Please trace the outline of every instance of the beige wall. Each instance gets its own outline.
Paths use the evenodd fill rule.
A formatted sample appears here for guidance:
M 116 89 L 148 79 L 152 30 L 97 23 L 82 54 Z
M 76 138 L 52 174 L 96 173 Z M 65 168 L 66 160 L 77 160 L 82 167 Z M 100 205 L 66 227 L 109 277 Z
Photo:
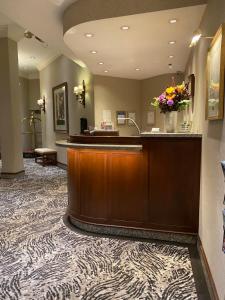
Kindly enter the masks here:
M 196 79 L 196 98 L 195 105 L 194 126 L 196 130 L 202 131 L 203 135 L 202 167 L 201 190 L 200 219 L 199 232 L 211 271 L 219 296 L 220 300 L 225 300 L 225 255 L 222 251 L 223 225 L 222 216 L 222 211 L 225 207 L 223 204 L 225 185 L 220 163 L 221 160 L 225 160 L 225 121 L 205 121 L 205 114 L 206 84 L 206 60 L 209 41 L 205 39 L 201 39 L 198 45 L 193 51 L 192 56 L 187 66 L 187 70 L 186 74 L 195 73 Z M 213 36 L 216 32 L 221 23 L 225 22 L 225 0 L 209 0 L 207 9 L 204 16 L 200 27 L 203 31 L 203 35 L 208 36 Z
M 29 96 L 29 109 L 33 110 L 40 109 L 38 105 L 37 104 L 37 100 L 40 99 L 40 80 L 38 79 L 29 79 L 28 84 L 29 92 L 28 90 Z
M 69 119 L 69 135 L 80 134 L 80 117 L 87 117 L 89 125 L 94 125 L 94 104 L 92 75 L 88 70 L 79 66 L 72 61 L 63 56 L 61 56 L 40 72 L 40 84 L 41 96 L 46 96 L 46 114 L 42 113 L 43 135 L 43 145 L 50 148 L 57 149 L 58 153 L 58 161 L 65 164 L 67 161 L 65 148 L 55 146 L 55 141 L 61 139 L 66 139 L 68 135 L 66 134 L 61 134 L 54 132 L 53 121 L 53 111 L 52 88 L 64 82 L 68 82 L 68 97 Z M 86 100 L 86 107 L 84 108 L 75 98 L 73 91 L 74 86 L 81 84 L 83 79 L 85 82 L 87 91 Z
M 30 116 L 30 110 L 36 110 L 40 109 L 38 105 L 37 104 L 37 100 L 40 99 L 40 80 L 38 79 L 28 79 L 20 76 L 19 81 L 19 88 L 22 107 L 22 114 L 21 119 L 26 118 Z M 29 121 L 23 121 L 22 124 L 23 147 L 23 150 L 26 151 L 32 149 L 32 145 L 34 142 L 31 135 L 29 134 L 24 134 L 24 132 L 28 132 L 32 130 L 31 129 L 29 125 Z M 41 123 L 37 121 L 36 125 L 37 135 L 36 134 L 37 142 L 37 147 L 41 147 L 42 142 L 41 139 Z M 39 117 L 38 114 L 37 117 Z
M 137 135 L 137 131 L 134 126 L 122 125 L 118 126 L 116 122 L 116 111 L 136 112 L 136 121 L 139 125 L 141 121 L 141 81 L 137 80 L 117 78 L 113 77 L 94 75 L 94 85 L 95 107 L 95 125 L 100 129 L 100 124 L 103 119 L 103 110 L 110 110 L 112 117 L 112 122 L 114 122 L 114 126 L 120 131 L 120 135 L 124 136 L 131 135 Z
M 19 79 L 19 88 L 21 103 L 21 120 L 29 115 L 29 98 L 28 94 L 29 94 L 28 90 L 29 84 L 29 80 L 25 78 L 21 77 Z M 29 129 L 28 122 L 22 122 L 22 128 L 23 146 L 23 151 L 24 151 L 30 148 L 31 144 L 31 136 L 23 133 L 28 131 Z
M 173 77 L 176 84 L 181 84 L 184 79 L 183 73 L 179 74 L 174 74 L 168 73 L 170 74 L 165 74 L 161 75 L 141 81 L 141 86 L 142 96 L 141 94 L 142 102 L 142 108 L 141 106 L 142 114 L 142 130 L 145 131 L 149 131 L 154 127 L 159 127 L 163 132 L 164 128 L 164 115 L 160 114 L 159 110 L 156 111 L 155 116 L 155 123 L 153 126 L 149 125 L 147 125 L 147 113 L 150 111 L 154 111 L 154 107 L 150 104 L 153 100 L 153 98 L 159 96 L 163 91 L 166 88 L 173 83 Z
M 155 111 L 151 103 L 154 97 L 159 96 L 165 88 L 172 84 L 172 78 L 174 78 L 176 84 L 182 83 L 184 76 L 183 74 L 175 74 L 171 73 L 169 74 L 165 74 L 144 80 L 138 80 L 126 79 L 104 76 L 95 75 L 94 78 L 95 106 L 95 126 L 100 127 L 100 124 L 103 119 L 103 110 L 111 110 L 112 114 L 112 120 L 116 128 L 120 131 L 120 135 L 126 136 L 127 135 L 136 135 L 137 133 L 136 129 L 132 126 L 122 126 L 124 125 L 117 126 L 116 121 L 116 111 L 136 112 L 136 120 L 142 131 L 150 131 L 154 127 L 159 127 L 163 132 L 164 126 L 164 115 L 159 113 L 159 111 L 156 112 L 154 125 L 147 125 L 147 113 L 150 111 Z

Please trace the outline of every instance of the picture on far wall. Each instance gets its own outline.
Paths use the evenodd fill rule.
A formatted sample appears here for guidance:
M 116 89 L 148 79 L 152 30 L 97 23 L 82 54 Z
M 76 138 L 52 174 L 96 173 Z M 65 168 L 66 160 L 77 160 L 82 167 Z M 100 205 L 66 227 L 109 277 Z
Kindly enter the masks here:
M 63 132 L 68 133 L 69 129 L 68 123 L 69 125 L 68 116 L 68 87 L 66 82 L 63 83 L 55 87 L 54 86 L 52 90 L 53 98 L 53 114 L 54 130 L 57 132 Z
M 124 111 L 117 111 L 116 114 L 117 125 L 126 125 L 126 120 L 120 119 L 121 118 L 126 118 L 126 112 Z
M 211 44 L 208 52 L 207 67 L 207 88 L 206 111 L 206 119 L 210 120 L 214 120 L 223 119 L 224 103 L 224 79 L 225 57 L 225 27 L 223 23 L 219 29 L 216 34 Z

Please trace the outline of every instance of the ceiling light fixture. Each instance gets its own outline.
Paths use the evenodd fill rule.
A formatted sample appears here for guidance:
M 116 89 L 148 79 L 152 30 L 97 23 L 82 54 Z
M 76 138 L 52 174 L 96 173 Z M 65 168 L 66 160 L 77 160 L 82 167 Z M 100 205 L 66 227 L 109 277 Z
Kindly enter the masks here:
M 134 70 L 139 71 L 140 71 L 140 68 L 137 68 Z
M 97 51 L 96 50 L 92 50 L 91 53 L 93 54 L 97 54 Z
M 172 55 L 169 56 L 170 60 L 171 59 L 175 57 Z
M 126 25 L 124 25 L 120 27 L 120 29 L 125 31 L 130 29 L 130 27 Z
M 102 62 L 97 63 L 100 65 L 101 65 L 105 64 Z
M 108 73 L 110 71 L 106 70 L 105 69 L 104 73 Z
M 175 24 L 177 21 L 177 19 L 170 19 L 169 22 L 171 24 Z
M 169 41 L 170 46 L 171 45 L 173 45 L 177 42 L 175 41 Z
M 87 38 L 91 38 L 94 37 L 94 34 L 90 33 L 85 33 L 85 37 Z

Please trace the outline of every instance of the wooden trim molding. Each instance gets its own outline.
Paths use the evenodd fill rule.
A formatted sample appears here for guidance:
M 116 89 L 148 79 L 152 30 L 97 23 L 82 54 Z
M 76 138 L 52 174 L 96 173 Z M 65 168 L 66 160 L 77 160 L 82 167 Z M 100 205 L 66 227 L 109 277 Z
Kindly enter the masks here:
M 203 267 L 204 272 L 206 277 L 206 281 L 208 286 L 209 292 L 211 296 L 212 300 L 220 300 L 218 295 L 215 283 L 213 278 L 212 275 L 208 262 L 203 246 L 201 240 L 199 236 L 198 239 L 197 245 L 199 254 Z

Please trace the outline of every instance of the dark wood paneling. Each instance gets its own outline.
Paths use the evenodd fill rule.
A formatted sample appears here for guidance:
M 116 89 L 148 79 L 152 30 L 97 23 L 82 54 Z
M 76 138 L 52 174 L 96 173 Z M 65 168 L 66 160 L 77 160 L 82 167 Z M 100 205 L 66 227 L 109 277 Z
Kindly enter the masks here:
M 148 208 L 149 218 L 149 222 L 156 227 L 173 230 L 177 230 L 185 228 L 191 232 L 197 232 L 198 228 L 198 215 L 199 192 L 199 165 L 200 159 L 199 144 L 195 142 L 177 140 L 177 142 L 163 141 L 162 139 L 161 143 L 152 142 L 149 148 L 149 203 Z
M 147 171 L 147 165 L 144 159 L 143 152 L 131 153 L 133 152 L 128 152 L 120 153 L 115 152 L 111 154 L 109 160 L 109 170 L 110 178 L 108 188 L 108 197 L 110 204 L 110 217 L 111 221 L 115 224 L 126 224 L 124 223 L 132 221 L 132 225 L 144 222 L 146 219 L 145 215 L 146 211 L 147 189 Z
M 77 157 L 78 153 L 72 149 L 68 149 L 67 151 L 68 165 L 67 171 L 68 175 L 68 212 L 78 215 L 80 214 L 80 199 L 78 189 L 79 184 L 79 180 L 78 159 Z
M 93 151 L 89 150 L 85 151 L 78 151 L 79 162 L 78 160 L 79 168 L 79 188 L 78 188 L 81 201 L 80 203 L 81 209 L 80 214 L 89 218 L 102 219 L 107 219 L 108 214 L 107 207 L 108 203 L 106 198 L 107 178 L 107 166 L 106 164 L 107 154 L 103 152 Z
M 98 150 L 68 149 L 68 171 L 69 201 L 68 214 L 81 221 L 99 224 L 118 225 L 123 226 L 166 231 L 198 233 L 200 174 L 201 152 L 201 138 L 161 138 L 146 138 L 141 141 L 138 137 L 135 142 L 143 145 L 143 151 L 139 152 L 116 150 Z

